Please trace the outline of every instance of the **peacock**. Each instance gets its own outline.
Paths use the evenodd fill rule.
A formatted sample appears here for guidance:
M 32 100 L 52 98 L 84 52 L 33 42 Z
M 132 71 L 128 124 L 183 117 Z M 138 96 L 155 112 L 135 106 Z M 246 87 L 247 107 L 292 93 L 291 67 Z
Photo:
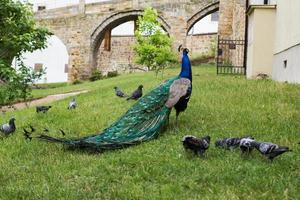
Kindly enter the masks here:
M 86 149 L 104 151 L 102 150 L 118 149 L 141 143 L 155 138 L 165 129 L 168 124 L 171 110 L 174 107 L 176 111 L 176 123 L 180 113 L 186 110 L 192 91 L 192 71 L 187 48 L 181 48 L 182 54 L 182 63 L 180 75 L 167 80 L 141 98 L 122 116 L 109 127 L 103 130 L 101 133 L 76 139 L 56 138 L 43 134 L 36 137 L 45 141 L 61 143 L 73 149 Z

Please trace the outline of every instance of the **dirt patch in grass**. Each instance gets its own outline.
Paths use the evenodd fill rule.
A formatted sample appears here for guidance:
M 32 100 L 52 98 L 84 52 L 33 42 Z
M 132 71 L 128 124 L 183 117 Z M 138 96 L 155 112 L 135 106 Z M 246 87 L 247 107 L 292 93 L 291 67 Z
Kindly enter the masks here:
M 1 112 L 5 112 L 10 111 L 17 110 L 25 108 L 34 106 L 47 104 L 52 102 L 64 99 L 71 96 L 75 96 L 80 94 L 90 92 L 87 90 L 83 90 L 81 91 L 71 92 L 67 93 L 57 94 L 47 96 L 42 98 L 36 99 L 26 102 L 22 102 L 14 104 L 10 106 L 4 106 L 1 108 Z

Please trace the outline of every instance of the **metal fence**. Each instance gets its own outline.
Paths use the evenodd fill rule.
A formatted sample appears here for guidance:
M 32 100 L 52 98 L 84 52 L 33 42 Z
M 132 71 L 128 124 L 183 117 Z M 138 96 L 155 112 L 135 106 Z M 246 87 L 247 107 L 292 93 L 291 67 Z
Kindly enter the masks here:
M 245 40 L 221 39 L 223 38 L 218 37 L 217 59 L 217 74 L 235 74 L 244 75 L 246 74 L 245 57 Z

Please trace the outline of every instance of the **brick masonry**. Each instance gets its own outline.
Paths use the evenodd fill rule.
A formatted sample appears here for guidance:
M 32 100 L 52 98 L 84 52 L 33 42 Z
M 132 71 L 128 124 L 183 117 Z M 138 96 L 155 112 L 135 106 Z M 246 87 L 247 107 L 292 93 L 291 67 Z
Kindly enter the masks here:
M 106 52 L 102 52 L 100 46 L 105 31 L 127 21 L 136 19 L 137 15 L 141 14 L 143 9 L 148 6 L 151 6 L 158 10 L 159 18 L 163 26 L 169 34 L 174 40 L 174 49 L 181 44 L 188 45 L 187 33 L 193 24 L 200 19 L 213 11 L 220 10 L 219 34 L 223 37 L 239 37 L 243 35 L 244 23 L 244 0 L 150 0 L 113 0 L 90 4 L 84 4 L 85 0 L 79 0 L 81 4 L 62 8 L 40 11 L 35 14 L 36 18 L 40 24 L 49 28 L 66 45 L 69 55 L 69 81 L 73 81 L 77 79 L 84 79 L 88 77 L 93 69 L 98 66 L 102 69 L 106 69 L 110 67 L 103 67 L 99 59 Z M 120 59 L 121 63 L 125 62 L 125 57 Z M 124 51 L 130 53 L 125 47 Z M 108 63 L 113 63 L 113 60 L 110 60 Z M 114 55 L 114 51 L 109 54 Z M 109 64 L 108 66 L 113 66 L 113 64 Z

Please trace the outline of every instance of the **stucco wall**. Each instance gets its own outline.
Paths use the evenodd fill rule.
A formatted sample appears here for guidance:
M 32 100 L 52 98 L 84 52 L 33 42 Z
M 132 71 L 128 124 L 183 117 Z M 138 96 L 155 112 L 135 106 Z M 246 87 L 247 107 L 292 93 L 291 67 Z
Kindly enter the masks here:
M 300 11 L 300 1 L 298 0 L 278 0 L 277 3 L 277 9 L 276 30 L 275 55 L 276 54 L 287 49 L 300 43 L 300 23 L 299 25 L 300 14 L 299 9 Z
M 66 82 L 68 78 L 68 73 L 65 73 L 65 65 L 69 63 L 68 62 L 69 56 L 65 45 L 55 36 L 51 36 L 48 40 L 47 42 L 48 46 L 46 49 L 40 50 L 35 51 L 31 53 L 29 52 L 22 55 L 23 56 L 23 60 L 26 65 L 32 68 L 33 68 L 36 63 L 42 64 L 44 69 L 46 68 L 46 73 L 38 83 L 47 83 L 62 82 Z
M 285 81 L 293 83 L 300 83 L 300 26 L 299 22 L 300 16 L 300 1 L 296 0 L 278 0 L 277 3 L 276 36 L 275 48 L 274 53 L 274 62 L 272 75 L 274 80 L 281 81 Z M 284 65 L 284 61 L 286 61 L 286 68 Z
M 282 82 L 286 81 L 290 83 L 300 83 L 300 44 L 298 45 L 293 47 L 289 49 L 288 50 L 274 56 L 274 64 L 272 76 L 273 79 Z M 287 63 L 286 68 L 284 65 L 284 61 L 288 62 Z
M 270 76 L 272 75 L 273 55 L 274 43 L 275 36 L 274 35 L 275 27 L 276 11 L 274 6 L 253 6 L 249 13 L 249 21 L 248 28 L 249 32 L 248 36 L 248 40 L 247 67 L 247 78 L 252 78 L 256 76 L 261 73 L 266 74 Z

